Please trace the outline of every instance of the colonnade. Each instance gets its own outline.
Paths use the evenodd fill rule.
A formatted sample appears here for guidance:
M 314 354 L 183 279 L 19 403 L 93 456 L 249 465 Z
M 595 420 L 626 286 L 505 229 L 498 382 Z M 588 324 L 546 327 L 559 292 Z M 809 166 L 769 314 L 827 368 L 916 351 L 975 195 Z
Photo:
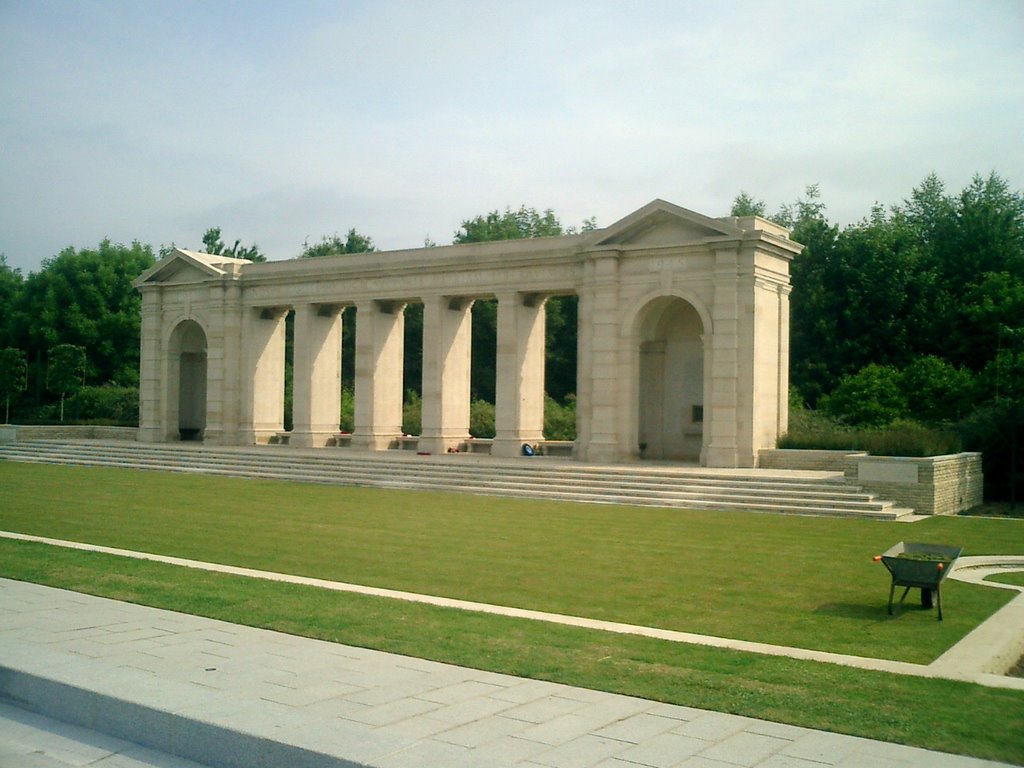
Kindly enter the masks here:
M 351 448 L 374 451 L 393 447 L 402 434 L 405 307 L 410 303 L 423 304 L 422 429 L 416 449 L 441 454 L 463 445 L 469 436 L 472 305 L 482 298 L 497 299 L 495 436 L 489 447 L 493 456 L 512 456 L 543 439 L 545 307 L 549 295 L 578 295 L 577 428 L 574 456 L 589 461 L 618 461 L 642 458 L 682 458 L 714 466 L 753 466 L 759 448 L 770 447 L 785 428 L 788 379 L 788 263 L 800 249 L 782 228 L 756 217 L 713 219 L 658 200 L 602 230 L 561 237 L 252 264 L 225 257 L 177 249 L 134 281 L 143 296 L 139 436 L 144 441 L 172 441 L 194 435 L 210 443 L 253 445 L 272 441 L 283 430 L 286 316 L 294 311 L 292 446 L 319 447 L 337 440 L 340 416 L 343 309 L 355 307 L 355 409 Z
M 285 320 L 288 310 L 294 310 L 293 413 L 289 444 L 306 447 L 324 446 L 338 436 L 341 381 L 343 302 L 316 302 L 277 307 L 254 307 L 248 314 L 250 345 L 242 379 L 252 384 L 242 401 L 253 410 L 243 414 L 242 442 L 263 444 L 283 432 Z M 497 295 L 497 321 L 495 434 L 491 450 L 493 455 L 517 455 L 523 443 L 535 443 L 543 438 L 545 323 L 545 297 L 510 292 Z M 455 296 L 434 296 L 423 300 L 422 425 L 418 450 L 440 454 L 460 447 L 470 436 L 471 309 L 475 299 Z M 369 450 L 388 450 L 402 434 L 405 301 L 373 299 L 355 302 L 355 397 L 353 447 Z

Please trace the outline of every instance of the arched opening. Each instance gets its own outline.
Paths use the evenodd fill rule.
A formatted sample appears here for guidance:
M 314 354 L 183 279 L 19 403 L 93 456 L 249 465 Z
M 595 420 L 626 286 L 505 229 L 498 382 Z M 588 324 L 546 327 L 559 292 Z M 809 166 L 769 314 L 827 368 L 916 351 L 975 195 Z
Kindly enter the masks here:
M 640 328 L 639 373 L 639 411 L 638 440 L 641 458 L 699 461 L 703 444 L 704 420 L 704 363 L 703 324 L 697 310 L 689 303 L 677 297 L 663 297 L 650 303 L 645 310 Z
M 191 320 L 185 320 L 178 325 L 172 333 L 169 346 L 170 360 L 170 382 L 177 391 L 171 393 L 170 406 L 173 415 L 169 423 L 177 425 L 177 437 L 181 440 L 202 440 L 206 424 L 207 400 L 207 341 L 205 332 L 199 324 Z

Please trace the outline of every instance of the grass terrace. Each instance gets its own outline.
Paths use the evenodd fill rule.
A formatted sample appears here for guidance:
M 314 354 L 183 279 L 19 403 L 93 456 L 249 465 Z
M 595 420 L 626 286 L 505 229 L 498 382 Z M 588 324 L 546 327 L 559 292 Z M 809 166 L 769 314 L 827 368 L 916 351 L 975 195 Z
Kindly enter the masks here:
M 319 578 L 754 641 L 920 663 L 932 661 L 1014 596 L 1011 592 L 947 580 L 943 585 L 944 622 L 909 602 L 896 619 L 886 615 L 889 573 L 871 558 L 900 540 L 964 546 L 964 555 L 1024 554 L 1024 523 L 1006 519 L 936 518 L 912 525 L 729 512 L 685 511 L 324 486 L 113 469 L 0 463 L 0 529 Z M 0 540 L 0 575 L 309 636 L 592 688 L 1024 764 L 1024 693 L 652 640 L 212 573 L 38 544 Z

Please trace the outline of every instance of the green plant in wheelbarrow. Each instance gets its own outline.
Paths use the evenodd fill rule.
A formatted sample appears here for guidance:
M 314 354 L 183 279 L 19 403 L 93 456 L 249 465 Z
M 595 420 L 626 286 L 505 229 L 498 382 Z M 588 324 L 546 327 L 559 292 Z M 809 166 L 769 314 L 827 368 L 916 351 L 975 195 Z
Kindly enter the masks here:
M 888 609 L 889 616 L 893 614 L 893 599 L 896 587 L 901 586 L 905 588 L 899 602 L 901 607 L 911 587 L 921 589 L 921 606 L 927 609 L 933 608 L 933 595 L 937 606 L 937 620 L 942 621 L 941 584 L 962 552 L 962 547 L 906 542 L 899 542 L 881 555 L 875 556 L 874 560 L 883 562 L 892 577 L 889 596 Z

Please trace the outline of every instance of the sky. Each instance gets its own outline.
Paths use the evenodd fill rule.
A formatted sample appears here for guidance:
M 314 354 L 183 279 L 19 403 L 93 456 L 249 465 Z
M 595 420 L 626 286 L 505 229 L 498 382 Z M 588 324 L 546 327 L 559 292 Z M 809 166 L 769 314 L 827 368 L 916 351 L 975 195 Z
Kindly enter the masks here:
M 898 205 L 931 172 L 957 193 L 977 174 L 999 173 L 1016 190 L 1024 189 L 1024 2 L 1017 0 L 786 2 L 423 1 L 235 2 L 212 0 L 0 0 L 0 254 L 26 275 L 67 247 L 93 248 L 103 239 L 200 249 L 205 230 L 220 226 L 226 242 L 255 243 L 271 259 L 294 258 L 305 243 L 356 229 L 385 250 L 450 243 L 463 220 L 508 207 L 552 208 L 567 227 L 593 217 L 605 227 L 657 197 L 712 217 L 726 215 L 740 190 L 766 202 L 770 213 L 818 183 L 830 220 L 844 227 L 868 215 L 873 204 Z

